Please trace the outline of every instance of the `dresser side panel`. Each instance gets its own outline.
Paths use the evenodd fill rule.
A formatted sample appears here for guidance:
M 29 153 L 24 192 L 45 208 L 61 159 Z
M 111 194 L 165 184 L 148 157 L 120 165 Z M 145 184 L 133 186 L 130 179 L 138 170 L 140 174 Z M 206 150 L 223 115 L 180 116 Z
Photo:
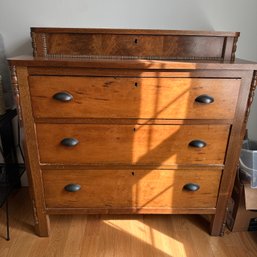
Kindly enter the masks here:
M 225 221 L 226 211 L 229 198 L 231 195 L 233 187 L 239 160 L 240 150 L 242 145 L 242 141 L 245 133 L 245 117 L 247 110 L 247 106 L 250 89 L 251 84 L 253 76 L 253 71 L 249 71 L 247 72 L 237 74 L 242 76 L 239 97 L 237 102 L 236 113 L 232 127 L 229 140 L 226 157 L 225 165 L 221 181 L 220 188 L 217 205 L 217 210 L 216 214 L 213 218 L 211 225 L 211 235 L 219 235 L 223 232 L 221 230 Z
M 38 151 L 36 136 L 33 117 L 32 112 L 30 96 L 28 82 L 28 73 L 26 67 L 17 67 L 17 77 L 20 99 L 20 103 L 22 119 L 22 125 L 24 132 L 24 143 L 26 168 L 27 170 L 30 186 L 31 197 L 34 210 L 34 217 L 36 233 L 41 236 L 49 236 L 49 220 L 48 216 L 45 211 L 44 193 L 43 188 L 41 172 L 39 164 Z

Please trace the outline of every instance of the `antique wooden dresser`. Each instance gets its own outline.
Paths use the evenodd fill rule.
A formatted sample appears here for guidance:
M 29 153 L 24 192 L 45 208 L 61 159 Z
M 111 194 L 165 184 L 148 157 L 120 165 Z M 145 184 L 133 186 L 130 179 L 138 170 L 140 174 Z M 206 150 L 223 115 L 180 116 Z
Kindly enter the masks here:
M 152 30 L 94 29 L 32 28 L 31 32 L 33 48 L 33 56 L 10 58 L 13 86 L 15 90 L 20 119 L 24 129 L 26 160 L 34 209 L 36 233 L 41 236 L 49 236 L 49 215 L 58 214 L 206 214 L 210 217 L 210 235 L 222 235 L 227 204 L 232 190 L 242 140 L 256 83 L 256 74 L 257 64 L 235 59 L 236 44 L 240 33 Z

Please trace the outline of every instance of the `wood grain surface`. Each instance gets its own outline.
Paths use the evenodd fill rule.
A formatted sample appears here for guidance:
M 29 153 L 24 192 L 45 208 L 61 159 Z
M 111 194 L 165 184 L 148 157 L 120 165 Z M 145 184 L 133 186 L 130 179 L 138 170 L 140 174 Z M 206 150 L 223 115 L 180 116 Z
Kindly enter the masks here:
M 33 56 L 64 57 L 72 57 L 109 58 L 124 58 L 131 59 L 135 58 L 160 59 L 180 59 L 184 60 L 199 59 L 226 60 L 233 61 L 235 58 L 236 45 L 239 34 L 238 32 L 196 31 L 162 30 L 118 29 L 92 29 L 46 28 L 31 28 L 33 51 Z
M 65 164 L 86 164 L 91 163 L 114 164 L 138 164 L 145 165 L 150 164 L 156 167 L 163 165 L 180 164 L 223 164 L 225 155 L 230 125 L 138 125 L 100 124 L 45 124 L 41 123 L 36 125 L 40 163 Z M 65 138 L 72 138 L 76 139 L 80 142 L 74 147 L 68 147 L 61 144 L 61 141 Z M 206 146 L 202 148 L 189 147 L 189 143 L 194 140 L 201 140 L 205 142 Z
M 102 208 L 107 209 L 124 208 L 128 211 L 134 207 L 143 213 L 144 209 L 151 208 L 153 213 L 161 209 L 184 208 L 215 208 L 221 175 L 221 171 L 217 170 L 208 171 L 186 170 L 137 170 L 132 169 L 128 170 L 43 170 L 43 178 L 45 199 L 47 208 L 56 208 L 60 207 L 73 208 L 94 208 L 92 209 Z M 78 192 L 69 192 L 64 189 L 67 184 L 80 184 L 81 188 Z M 195 191 L 189 191 L 184 188 L 185 184 L 193 183 L 199 185 L 199 190 Z
M 104 77 L 40 76 L 31 76 L 29 79 L 31 96 L 34 114 L 35 118 L 133 118 L 156 119 L 196 119 L 233 119 L 240 85 L 240 80 L 231 79 L 185 78 L 157 78 Z M 71 94 L 74 98 L 69 102 L 62 102 L 54 99 L 53 96 L 61 92 L 65 92 Z M 213 97 L 214 102 L 210 104 L 200 104 L 194 101 L 199 95 L 207 95 Z

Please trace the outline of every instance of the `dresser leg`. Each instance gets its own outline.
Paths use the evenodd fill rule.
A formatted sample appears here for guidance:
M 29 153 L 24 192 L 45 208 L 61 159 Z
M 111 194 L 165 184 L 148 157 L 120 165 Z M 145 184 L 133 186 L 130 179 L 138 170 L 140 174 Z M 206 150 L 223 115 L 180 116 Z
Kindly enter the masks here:
M 213 215 L 210 225 L 210 234 L 213 236 L 223 236 L 226 226 L 226 218 L 223 217 L 225 216 L 220 213 L 216 213 L 218 214 Z
M 42 208 L 36 208 L 36 205 L 34 200 L 32 199 L 33 212 L 34 216 L 35 231 L 38 236 L 43 237 L 48 237 L 50 232 L 50 224 L 49 217 Z
M 47 215 L 43 215 L 43 214 L 39 216 L 38 215 L 38 220 L 35 219 L 35 231 L 38 236 L 43 237 L 48 237 L 50 232 L 50 227 L 49 216 Z

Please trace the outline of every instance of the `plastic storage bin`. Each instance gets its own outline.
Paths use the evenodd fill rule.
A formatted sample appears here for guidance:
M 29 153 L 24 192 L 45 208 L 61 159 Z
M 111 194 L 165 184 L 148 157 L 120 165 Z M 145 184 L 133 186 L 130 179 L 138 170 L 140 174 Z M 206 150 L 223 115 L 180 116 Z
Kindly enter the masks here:
M 240 163 L 239 161 L 240 172 L 243 177 L 250 181 L 250 184 L 252 188 L 257 188 L 257 142 L 252 141 L 248 140 L 244 140 L 241 151 L 240 156 Z

